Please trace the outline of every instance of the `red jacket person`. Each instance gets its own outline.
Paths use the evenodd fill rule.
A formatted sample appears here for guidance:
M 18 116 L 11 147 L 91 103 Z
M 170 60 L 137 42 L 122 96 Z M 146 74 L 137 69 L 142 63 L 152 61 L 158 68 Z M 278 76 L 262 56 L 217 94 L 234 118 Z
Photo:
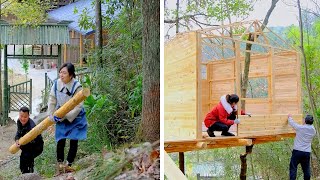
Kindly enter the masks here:
M 207 132 L 210 137 L 215 137 L 214 131 L 222 131 L 221 135 L 224 136 L 233 136 L 235 135 L 229 132 L 228 132 L 231 125 L 240 123 L 240 119 L 235 118 L 234 113 L 235 115 L 237 111 L 237 104 L 239 100 L 239 97 L 235 94 L 228 95 L 221 96 L 219 104 L 214 107 L 206 116 L 204 122 L 205 126 L 208 128 Z M 230 118 L 233 116 L 234 118 Z

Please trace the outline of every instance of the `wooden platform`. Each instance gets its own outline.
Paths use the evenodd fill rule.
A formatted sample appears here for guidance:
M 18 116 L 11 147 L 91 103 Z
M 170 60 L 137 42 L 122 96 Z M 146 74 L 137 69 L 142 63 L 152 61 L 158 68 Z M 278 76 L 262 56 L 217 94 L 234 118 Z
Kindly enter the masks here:
M 224 137 L 226 136 L 218 137 L 208 137 L 200 139 L 188 140 L 166 141 L 164 143 L 164 147 L 166 152 L 170 153 L 175 152 L 185 152 L 190 151 L 201 150 L 217 148 L 222 148 L 240 146 L 250 146 L 256 144 L 266 143 L 271 142 L 284 140 L 286 138 L 290 138 L 295 137 L 295 133 L 285 133 L 287 134 L 268 135 L 264 136 L 258 135 L 254 136 L 234 136 Z

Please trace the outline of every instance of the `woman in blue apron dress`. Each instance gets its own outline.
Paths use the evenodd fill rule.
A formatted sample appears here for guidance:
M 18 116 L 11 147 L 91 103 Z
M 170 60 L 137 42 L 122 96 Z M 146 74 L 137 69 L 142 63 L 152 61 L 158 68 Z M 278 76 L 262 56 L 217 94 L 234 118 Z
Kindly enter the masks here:
M 75 78 L 75 69 L 73 64 L 69 63 L 64 63 L 66 64 L 62 65 L 59 71 L 59 79 L 55 81 L 51 89 L 49 97 L 48 108 L 48 112 L 50 119 L 56 122 L 55 139 L 57 143 L 57 154 L 58 170 L 60 174 L 63 171 L 74 171 L 71 167 L 76 155 L 78 147 L 78 140 L 82 140 L 86 139 L 87 133 L 87 122 L 83 106 L 83 102 L 78 105 L 72 110 L 63 117 L 61 118 L 54 116 L 53 117 L 53 113 L 62 106 L 69 100 L 78 92 L 82 90 L 82 86 Z M 70 146 L 67 157 L 67 161 L 68 162 L 64 163 L 64 150 L 66 139 L 70 139 Z

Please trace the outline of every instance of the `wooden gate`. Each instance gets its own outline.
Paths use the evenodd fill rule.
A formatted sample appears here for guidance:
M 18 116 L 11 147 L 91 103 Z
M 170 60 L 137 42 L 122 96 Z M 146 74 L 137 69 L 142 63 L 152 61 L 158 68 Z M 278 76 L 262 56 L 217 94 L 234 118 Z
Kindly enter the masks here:
M 9 110 L 12 111 L 19 111 L 21 107 L 25 106 L 29 108 L 30 110 L 30 115 L 32 112 L 32 79 L 29 79 L 31 80 L 21 83 L 11 86 L 10 85 L 8 86 L 9 92 Z

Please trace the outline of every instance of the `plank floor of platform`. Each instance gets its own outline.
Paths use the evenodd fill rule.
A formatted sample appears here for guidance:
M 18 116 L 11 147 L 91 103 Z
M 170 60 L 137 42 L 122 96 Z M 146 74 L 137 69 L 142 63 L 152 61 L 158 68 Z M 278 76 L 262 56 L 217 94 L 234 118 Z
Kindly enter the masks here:
M 185 140 L 181 140 L 165 141 L 164 144 L 165 151 L 169 153 L 174 152 L 182 152 L 200 150 L 216 148 L 223 148 L 239 146 L 250 146 L 256 144 L 266 143 L 271 142 L 284 140 L 286 138 L 291 138 L 295 136 L 295 133 L 281 134 L 270 135 L 244 136 L 243 137 L 237 136 L 223 136 L 219 135 L 222 133 L 217 133 L 215 132 L 216 137 L 208 137 L 206 132 L 203 133 L 203 138 L 201 139 Z

